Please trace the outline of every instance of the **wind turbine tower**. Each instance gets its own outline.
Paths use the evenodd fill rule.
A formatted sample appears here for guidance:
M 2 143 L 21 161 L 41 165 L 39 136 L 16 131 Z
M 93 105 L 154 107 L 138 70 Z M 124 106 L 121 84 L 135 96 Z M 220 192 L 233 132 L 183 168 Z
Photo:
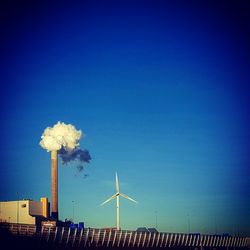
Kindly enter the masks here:
M 117 204 L 116 208 L 117 214 L 116 226 L 116 230 L 120 230 L 120 201 L 119 199 L 121 195 L 122 197 L 136 203 L 138 202 L 124 194 L 119 192 L 119 185 L 117 173 L 116 174 L 116 193 L 101 204 L 102 205 L 103 205 L 108 202 L 111 201 L 111 200 L 116 198 L 116 202 Z

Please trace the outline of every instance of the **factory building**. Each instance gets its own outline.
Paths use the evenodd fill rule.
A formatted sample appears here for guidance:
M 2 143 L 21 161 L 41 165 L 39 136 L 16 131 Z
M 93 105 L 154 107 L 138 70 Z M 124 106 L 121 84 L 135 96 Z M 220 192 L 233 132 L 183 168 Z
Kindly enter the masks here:
M 44 220 L 49 219 L 49 213 L 50 215 L 48 198 L 44 197 L 37 201 L 30 200 L 6 201 L 0 202 L 0 222 L 15 223 L 38 225 Z

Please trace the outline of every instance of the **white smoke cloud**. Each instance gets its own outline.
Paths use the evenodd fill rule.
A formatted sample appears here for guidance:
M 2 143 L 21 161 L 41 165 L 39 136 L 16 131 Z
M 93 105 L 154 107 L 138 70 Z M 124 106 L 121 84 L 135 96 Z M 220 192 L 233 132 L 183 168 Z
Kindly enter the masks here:
M 63 148 L 67 151 L 71 151 L 77 147 L 79 146 L 79 141 L 82 136 L 83 135 L 81 130 L 77 130 L 74 126 L 70 124 L 66 124 L 62 122 L 59 122 L 56 124 L 51 128 L 52 127 L 47 127 L 44 131 L 43 135 L 41 137 L 40 146 L 48 151 L 48 152 L 53 151 L 57 151 Z

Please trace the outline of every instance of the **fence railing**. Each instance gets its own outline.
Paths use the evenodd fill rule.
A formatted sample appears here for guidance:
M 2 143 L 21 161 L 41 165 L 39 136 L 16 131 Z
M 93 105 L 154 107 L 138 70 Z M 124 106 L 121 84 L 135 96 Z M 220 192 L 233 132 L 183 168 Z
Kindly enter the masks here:
M 157 232 L 153 233 L 149 232 L 141 232 L 125 230 L 100 229 L 90 228 L 86 228 L 54 227 L 42 226 L 44 227 L 36 227 L 35 225 L 21 224 L 13 224 L 5 223 L 0 226 L 9 230 L 12 234 L 21 236 L 34 237 L 40 240 L 62 245 L 82 248 L 85 247 L 140 247 L 171 248 L 177 247 L 190 248 L 197 248 L 201 249 L 206 248 L 245 248 L 250 247 L 250 238 L 244 237 L 239 237 L 215 235 L 189 234 L 173 233 L 163 233 Z

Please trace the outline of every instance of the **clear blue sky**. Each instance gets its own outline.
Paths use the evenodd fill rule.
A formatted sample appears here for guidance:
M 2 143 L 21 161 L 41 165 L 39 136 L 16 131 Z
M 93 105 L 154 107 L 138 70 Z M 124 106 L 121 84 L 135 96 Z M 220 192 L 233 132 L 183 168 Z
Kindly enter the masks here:
M 34 3 L 25 1 L 18 4 L 13 2 L 1 7 L 1 65 L 0 158 L 0 200 L 14 200 L 18 198 L 29 198 L 37 200 L 42 196 L 50 196 L 50 155 L 39 146 L 40 137 L 47 126 L 52 126 L 58 121 L 73 124 L 87 135 L 81 141 L 81 147 L 89 150 L 93 161 L 84 169 L 88 177 L 84 179 L 84 173 L 78 173 L 74 165 L 59 166 L 59 194 L 60 216 L 62 220 L 73 217 L 73 200 L 76 221 L 85 221 L 88 227 L 110 227 L 115 225 L 115 201 L 100 208 L 101 203 L 115 192 L 115 171 L 119 172 L 120 190 L 138 201 L 138 206 L 125 200 L 121 200 L 121 225 L 123 229 L 135 229 L 140 226 L 157 227 L 160 231 L 214 233 L 250 234 L 249 226 L 250 216 L 250 154 L 249 83 L 250 29 L 249 8 L 244 0 L 231 3 L 224 1 L 98 1 L 80 2 Z

